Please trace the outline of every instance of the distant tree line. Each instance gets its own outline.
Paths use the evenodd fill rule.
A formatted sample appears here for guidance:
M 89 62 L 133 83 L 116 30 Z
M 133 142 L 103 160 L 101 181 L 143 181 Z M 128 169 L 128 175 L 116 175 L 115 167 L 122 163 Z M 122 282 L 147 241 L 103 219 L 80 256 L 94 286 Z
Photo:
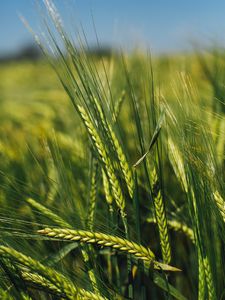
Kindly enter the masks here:
M 13 53 L 8 54 L 0 55 L 0 63 L 8 62 L 13 61 L 20 61 L 25 60 L 36 61 L 42 58 L 42 53 L 40 49 L 35 45 L 34 44 L 30 44 L 25 46 L 19 50 Z M 87 49 L 88 54 L 92 56 L 99 57 L 110 57 L 113 52 L 114 56 L 117 52 L 116 50 L 112 48 L 107 46 L 101 47 L 95 47 L 95 46 Z

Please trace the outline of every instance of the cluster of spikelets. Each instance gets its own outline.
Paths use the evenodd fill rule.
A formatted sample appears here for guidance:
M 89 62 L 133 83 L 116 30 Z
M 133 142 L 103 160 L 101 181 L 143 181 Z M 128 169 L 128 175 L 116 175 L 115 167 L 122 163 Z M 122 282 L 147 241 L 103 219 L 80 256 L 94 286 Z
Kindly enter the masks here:
M 143 98 L 137 96 L 131 80 L 133 75 L 128 69 L 130 63 L 124 56 L 121 63 L 125 81 L 119 93 L 113 94 L 112 84 L 103 61 L 96 66 L 96 62 L 83 51 L 83 43 L 79 48 L 74 46 L 64 30 L 59 15 L 52 3 L 45 0 L 48 12 L 63 42 L 66 54 L 60 48 L 57 40 L 46 22 L 52 53 L 37 39 L 44 53 L 56 71 L 63 86 L 70 99 L 88 138 L 88 142 L 81 140 L 77 142 L 62 133 L 56 134 L 63 153 L 61 155 L 58 146 L 44 142 L 43 146 L 46 156 L 47 180 L 40 183 L 41 188 L 45 183 L 47 187 L 44 197 L 38 196 L 39 202 L 26 194 L 33 195 L 32 191 L 23 187 L 23 198 L 31 210 L 30 221 L 26 222 L 17 217 L 13 218 L 2 217 L 2 222 L 6 222 L 0 248 L 0 274 L 3 280 L 0 286 L 0 295 L 2 299 L 12 299 L 11 292 L 22 299 L 35 299 L 35 291 L 40 291 L 42 297 L 73 299 L 144 299 L 165 294 L 181 300 L 186 299 L 179 289 L 170 284 L 170 272 L 180 273 L 180 265 L 185 258 L 179 259 L 179 242 L 169 236 L 178 236 L 180 231 L 199 262 L 192 266 L 194 273 L 198 269 L 198 290 L 192 294 L 199 299 L 220 299 L 223 294 L 225 273 L 220 267 L 223 262 L 225 209 L 222 173 L 223 160 L 217 158 L 217 146 L 224 149 L 224 139 L 221 134 L 213 140 L 210 127 L 211 119 L 203 122 L 205 114 L 198 107 L 196 94 L 188 78 L 178 78 L 183 92 L 177 92 L 177 104 L 166 102 L 155 95 L 153 77 L 149 87 L 148 76 L 144 87 L 151 92 L 136 90 L 137 94 L 143 93 Z M 80 164 L 85 167 L 85 154 L 81 149 L 86 148 L 90 158 L 88 178 L 89 182 L 88 188 L 75 180 L 70 181 L 74 174 L 70 170 L 70 166 L 65 167 L 64 160 L 69 152 L 76 157 L 76 167 Z M 28 256 L 29 249 L 22 249 L 12 239 L 32 239 L 46 254 L 51 247 L 57 247 L 57 254 L 48 261 L 33 258 L 32 252 Z M 164 188 L 163 161 L 165 157 L 172 170 L 182 200 L 176 198 L 177 204 Z M 224 123 L 224 118 L 217 118 L 215 124 L 221 128 Z M 156 238 L 152 246 L 153 238 L 144 236 L 145 228 Z M 79 268 L 80 281 L 72 273 L 74 268 Z M 121 114 L 121 106 L 126 100 L 126 114 Z M 152 294 L 148 289 L 149 283 L 157 286 Z M 104 277 L 95 261 L 102 262 Z M 69 263 L 60 269 L 59 265 L 69 257 Z M 132 142 L 132 148 L 124 138 L 124 132 Z M 148 111 L 147 116 L 141 109 L 145 104 Z M 76 249 L 80 250 L 77 261 L 74 253 Z M 80 181 L 86 174 L 80 169 Z M 1 151 L 5 152 L 5 145 L 1 143 Z M 65 216 L 72 210 L 72 218 Z M 86 189 L 85 200 L 81 195 Z M 150 146 L 146 147 L 150 136 Z M 21 187 L 13 182 L 12 186 Z M 45 220 L 43 226 L 39 220 Z M 123 119 L 128 118 L 128 125 Z M 105 275 L 106 283 L 102 282 Z M 8 291 L 3 290 L 9 285 Z M 27 212 L 23 207 L 22 213 Z M 20 195 L 20 188 L 16 195 Z M 38 219 L 33 221 L 34 215 Z

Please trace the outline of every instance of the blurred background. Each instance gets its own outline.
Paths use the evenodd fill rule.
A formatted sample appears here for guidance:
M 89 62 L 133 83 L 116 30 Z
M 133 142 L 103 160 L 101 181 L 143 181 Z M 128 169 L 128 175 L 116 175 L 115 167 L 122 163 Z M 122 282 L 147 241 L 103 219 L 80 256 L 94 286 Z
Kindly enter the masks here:
M 208 1 L 200 0 L 196 1 L 192 0 L 186 1 L 173 0 L 167 1 L 160 0 L 156 1 L 147 0 L 137 1 L 120 0 L 108 1 L 100 0 L 96 1 L 92 0 L 56 0 L 54 2 L 58 8 L 61 14 L 65 16 L 65 22 L 67 22 L 73 31 L 75 26 L 82 24 L 88 41 L 91 47 L 96 47 L 96 39 L 93 27 L 93 21 L 96 29 L 102 48 L 122 48 L 126 50 L 137 48 L 150 48 L 153 53 L 172 53 L 177 52 L 190 51 L 192 42 L 197 41 L 201 44 L 211 42 L 217 42 L 224 43 L 225 21 L 224 22 L 225 4 L 224 0 Z M 2 0 L 0 4 L 0 56 L 1 60 L 6 60 L 12 58 L 20 58 L 24 56 L 29 56 L 35 58 L 38 54 L 32 37 L 21 21 L 19 15 L 24 16 L 34 30 L 40 30 L 41 1 L 29 0 Z

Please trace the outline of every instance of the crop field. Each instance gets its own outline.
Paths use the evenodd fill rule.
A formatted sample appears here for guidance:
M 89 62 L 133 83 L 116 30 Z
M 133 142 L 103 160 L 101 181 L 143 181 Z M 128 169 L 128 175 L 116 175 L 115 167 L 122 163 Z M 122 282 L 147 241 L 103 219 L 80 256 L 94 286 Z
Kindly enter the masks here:
M 189 299 L 210 300 L 225 299 L 225 192 L 224 188 L 225 172 L 224 154 L 225 148 L 225 51 L 217 47 L 204 52 L 198 51 L 188 54 L 152 56 L 148 53 L 137 51 L 130 53 L 114 53 L 103 56 L 94 55 L 73 44 L 57 20 L 52 18 L 64 44 L 62 52 L 59 41 L 49 35 L 54 56 L 41 45 L 45 57 L 35 62 L 25 61 L 0 64 L 0 274 L 0 299 L 141 299 Z

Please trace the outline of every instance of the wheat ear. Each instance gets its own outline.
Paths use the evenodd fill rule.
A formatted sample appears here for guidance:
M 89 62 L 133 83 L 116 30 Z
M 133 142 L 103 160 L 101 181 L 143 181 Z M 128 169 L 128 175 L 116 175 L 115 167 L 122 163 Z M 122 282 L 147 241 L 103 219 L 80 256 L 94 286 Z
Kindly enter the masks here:
M 98 232 L 93 232 L 82 230 L 75 230 L 56 228 L 44 228 L 46 229 L 39 230 L 38 233 L 54 238 L 58 238 L 63 240 L 78 241 L 91 244 L 96 244 L 101 245 L 107 247 L 111 247 L 118 250 L 131 254 L 143 260 L 151 262 L 155 259 L 155 255 L 150 249 L 127 240 L 119 237 L 106 234 Z
M 92 123 L 90 118 L 83 106 L 77 105 L 78 109 L 84 122 L 90 137 L 102 161 L 105 167 L 106 171 L 108 175 L 109 181 L 112 187 L 113 192 L 117 205 L 123 214 L 124 214 L 125 204 L 125 200 L 121 189 L 120 184 L 114 172 L 114 170 L 110 160 L 108 157 L 106 149 L 97 131 Z
M 107 121 L 104 115 L 102 108 L 99 104 L 95 98 L 95 103 L 99 113 L 99 115 L 103 124 L 112 143 L 116 152 L 121 169 L 127 186 L 130 197 L 133 198 L 134 187 L 134 183 L 133 176 L 131 169 L 128 164 L 127 159 L 125 155 L 118 139 L 112 127 Z
M 168 142 L 169 158 L 175 173 L 178 180 L 186 193 L 188 192 L 188 187 L 183 160 L 179 150 L 171 138 L 172 137 L 168 137 Z
M 43 214 L 50 219 L 56 224 L 60 226 L 68 228 L 72 228 L 72 226 L 63 219 L 54 213 L 49 209 L 44 206 L 33 199 L 30 198 L 26 200 L 29 204 L 38 210 Z M 98 291 L 97 286 L 97 281 L 94 273 L 92 269 L 88 270 L 88 274 L 91 281 L 93 287 L 96 292 Z M 89 261 L 89 256 L 87 252 L 83 249 L 82 248 L 81 252 L 85 263 Z
M 154 201 L 155 211 L 156 221 L 158 226 L 160 238 L 161 249 L 164 263 L 169 264 L 171 260 L 171 247 L 170 247 L 168 230 L 167 221 L 165 207 L 160 189 L 159 188 L 154 196 Z M 157 187 L 158 183 L 158 179 L 157 174 L 155 169 L 154 167 L 152 174 L 153 183 L 153 187 Z
M 217 191 L 213 193 L 216 204 L 220 212 L 224 222 L 225 222 L 225 202 L 224 200 L 218 191 Z
M 208 299 L 211 300 L 215 300 L 217 299 L 215 290 L 214 285 L 212 274 L 211 268 L 209 263 L 208 258 L 206 255 L 204 258 L 203 256 L 203 262 L 205 277 L 206 282 L 207 286 L 208 294 Z
M 102 168 L 102 173 L 103 187 L 105 195 L 106 201 L 111 208 L 113 201 L 113 196 L 112 196 L 110 187 L 108 179 L 106 174 L 104 170 Z
M 206 291 L 206 287 L 205 274 L 204 267 L 202 259 L 200 252 L 199 250 L 198 257 L 198 300 L 205 300 Z
M 146 262 L 150 264 L 153 264 L 156 269 L 161 269 L 173 271 L 178 271 L 178 269 L 158 262 L 155 259 L 155 255 L 150 249 L 136 243 L 123 238 L 118 237 L 98 232 L 93 232 L 82 230 L 75 230 L 56 228 L 45 228 L 38 231 L 38 233 L 47 236 L 51 238 L 56 238 L 61 240 L 74 241 L 79 241 L 83 243 L 92 244 L 97 244 L 101 246 L 107 247 L 111 247 L 122 252 L 133 255 L 133 256 Z
M 101 300 L 105 299 L 105 298 L 80 288 L 78 288 L 66 277 L 62 274 L 49 267 L 45 266 L 38 261 L 15 250 L 15 249 L 4 246 L 0 246 L 0 255 L 7 258 L 12 259 L 36 272 L 43 277 L 47 277 L 50 282 L 62 291 L 66 295 L 68 299 L 86 299 Z
M 24 293 L 20 293 L 22 294 L 20 295 L 22 300 L 33 300 L 30 296 Z M 3 298 L 3 300 L 4 300 L 4 299 Z
M 132 172 L 122 148 L 111 126 L 109 124 L 109 128 L 112 140 L 118 157 L 119 163 L 121 167 L 128 190 L 130 197 L 133 198 L 134 188 L 134 181 Z
M 31 206 L 39 211 L 44 215 L 51 220 L 56 224 L 63 227 L 71 227 L 71 225 L 65 221 L 60 217 L 49 209 L 35 200 L 31 198 L 26 199 L 26 200 Z
M 120 96 L 116 102 L 114 107 L 113 118 L 113 122 L 116 123 L 117 119 L 118 119 L 122 104 L 125 98 L 126 94 L 125 90 L 122 90 L 121 96 Z
M 10 295 L 8 291 L 6 291 L 1 288 L 0 289 L 0 299 L 3 300 L 14 300 L 14 298 Z
M 23 279 L 24 280 L 29 284 L 33 286 L 38 287 L 51 293 L 54 295 L 60 296 L 62 298 L 67 298 L 65 294 L 61 292 L 63 291 L 62 290 L 53 284 L 47 279 L 42 276 L 41 275 L 26 271 L 21 271 L 21 273 L 20 274 Z
M 192 229 L 187 226 L 186 224 L 179 222 L 175 220 L 167 220 L 168 226 L 172 228 L 175 231 L 180 231 L 184 233 L 192 242 L 193 243 L 195 243 L 194 233 Z
M 88 228 L 92 230 L 93 229 L 94 219 L 95 210 L 96 204 L 97 186 L 98 165 L 97 161 L 93 158 L 92 157 L 91 165 L 90 184 L 89 200 L 88 211 L 88 217 L 87 221 L 88 225 Z
M 58 190 L 58 173 L 54 163 L 54 160 L 52 156 L 51 151 L 47 142 L 47 140 L 43 140 L 43 146 L 46 153 L 46 159 L 47 169 L 49 181 L 51 183 L 46 198 L 46 203 L 48 203 L 48 205 L 53 203 Z

